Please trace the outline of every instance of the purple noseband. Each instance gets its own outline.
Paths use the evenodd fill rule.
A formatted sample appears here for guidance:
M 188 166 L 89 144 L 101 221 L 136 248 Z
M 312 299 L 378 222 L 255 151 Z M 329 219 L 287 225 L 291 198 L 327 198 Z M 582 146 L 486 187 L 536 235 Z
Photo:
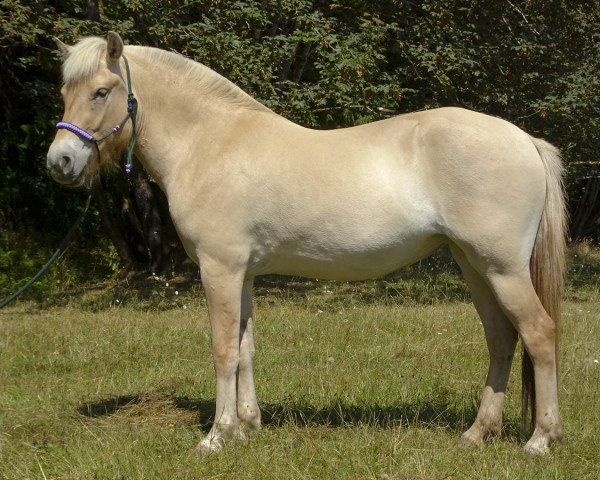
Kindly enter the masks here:
M 87 141 L 96 143 L 119 131 L 122 125 L 117 124 L 109 130 L 97 137 L 89 133 L 80 127 L 68 122 L 61 121 L 56 124 L 56 129 L 65 129 L 77 135 Z M 125 118 L 122 123 L 124 123 L 129 117 L 129 113 Z
M 90 142 L 94 142 L 95 140 L 94 136 L 81 128 L 73 124 L 68 122 L 61 121 L 56 124 L 56 129 L 65 129 L 69 131 Z

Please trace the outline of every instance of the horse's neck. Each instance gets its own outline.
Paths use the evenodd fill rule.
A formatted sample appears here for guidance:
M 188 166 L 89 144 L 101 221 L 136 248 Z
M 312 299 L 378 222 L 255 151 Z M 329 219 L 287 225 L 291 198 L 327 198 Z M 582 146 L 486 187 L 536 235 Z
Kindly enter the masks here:
M 136 51 L 135 55 L 130 55 L 132 63 L 132 81 L 135 94 L 139 100 L 138 144 L 136 154 L 152 176 L 165 191 L 175 181 L 178 174 L 192 162 L 196 164 L 208 156 L 208 150 L 221 143 L 230 135 L 236 121 L 246 112 L 253 113 L 245 107 L 233 104 L 229 105 L 222 99 L 211 98 L 211 91 L 204 88 L 200 82 L 193 82 L 186 84 L 176 75 L 163 66 L 154 64 Z

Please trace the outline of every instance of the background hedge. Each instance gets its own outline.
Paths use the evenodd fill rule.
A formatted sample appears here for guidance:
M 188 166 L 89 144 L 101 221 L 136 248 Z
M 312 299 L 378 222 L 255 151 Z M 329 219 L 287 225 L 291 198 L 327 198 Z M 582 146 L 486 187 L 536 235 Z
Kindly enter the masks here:
M 377 1 L 342 0 L 335 2 L 300 0 L 227 1 L 219 0 L 129 0 L 118 2 L 52 0 L 23 1 L 1 0 L 0 99 L 2 110 L 0 129 L 0 269 L 27 274 L 27 265 L 37 263 L 36 253 L 54 246 L 84 203 L 85 193 L 58 187 L 45 172 L 45 155 L 54 135 L 54 122 L 61 117 L 59 56 L 52 37 L 58 37 L 68 43 L 87 35 L 105 35 L 108 29 L 118 31 L 127 42 L 175 50 L 218 71 L 283 116 L 312 128 L 337 128 L 368 122 L 394 114 L 449 105 L 461 106 L 505 118 L 536 136 L 544 137 L 561 148 L 567 165 L 572 239 L 597 236 L 600 213 L 600 178 L 598 153 L 600 129 L 600 1 L 510 0 Z M 99 277 L 125 265 L 126 269 L 178 268 L 175 263 L 159 265 L 161 252 L 177 259 L 178 246 L 161 207 L 165 200 L 140 176 L 141 185 L 129 185 L 122 179 L 104 178 L 95 193 L 98 205 L 80 238 L 72 260 L 89 268 L 90 262 L 98 265 Z M 161 217 L 163 228 L 160 238 L 148 239 L 143 203 L 150 205 L 147 211 Z M 131 196 L 133 206 L 124 218 L 121 207 Z M 121 229 L 106 230 L 118 220 Z M 17 280 L 4 272 L 4 282 Z M 145 186 L 145 197 L 135 190 Z

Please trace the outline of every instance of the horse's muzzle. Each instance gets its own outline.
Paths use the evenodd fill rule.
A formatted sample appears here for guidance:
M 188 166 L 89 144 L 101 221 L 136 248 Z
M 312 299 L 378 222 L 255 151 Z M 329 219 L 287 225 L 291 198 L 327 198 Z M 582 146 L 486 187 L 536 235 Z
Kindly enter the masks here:
M 77 138 L 67 139 L 55 140 L 50 147 L 47 156 L 47 169 L 54 180 L 64 185 L 73 186 L 80 186 L 84 181 L 86 168 L 93 154 L 93 149 Z

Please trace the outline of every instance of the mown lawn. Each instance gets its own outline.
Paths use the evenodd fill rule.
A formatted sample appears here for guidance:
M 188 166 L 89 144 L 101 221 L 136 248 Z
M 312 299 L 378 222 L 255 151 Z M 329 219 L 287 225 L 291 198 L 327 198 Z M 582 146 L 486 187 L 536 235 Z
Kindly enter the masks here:
M 229 443 L 221 453 L 202 459 L 195 456 L 194 447 L 208 429 L 214 405 L 214 380 L 206 309 L 197 287 L 180 292 L 160 279 L 141 293 L 120 286 L 70 298 L 64 291 L 60 301 L 22 301 L 0 312 L 0 479 L 359 479 L 394 480 L 451 479 L 598 479 L 600 474 L 600 301 L 597 264 L 594 268 L 572 266 L 571 284 L 564 310 L 560 395 L 567 438 L 542 459 L 523 455 L 519 435 L 519 357 L 515 361 L 505 412 L 504 436 L 480 449 L 458 445 L 458 437 L 474 418 L 487 367 L 487 357 L 481 326 L 473 308 L 460 293 L 445 301 L 406 301 L 400 281 L 387 281 L 375 287 L 319 282 L 277 289 L 268 284 L 259 287 L 256 302 L 256 383 L 265 427 L 247 443 Z M 448 276 L 447 291 L 459 291 L 453 275 Z M 430 283 L 422 282 L 416 288 L 425 299 Z

